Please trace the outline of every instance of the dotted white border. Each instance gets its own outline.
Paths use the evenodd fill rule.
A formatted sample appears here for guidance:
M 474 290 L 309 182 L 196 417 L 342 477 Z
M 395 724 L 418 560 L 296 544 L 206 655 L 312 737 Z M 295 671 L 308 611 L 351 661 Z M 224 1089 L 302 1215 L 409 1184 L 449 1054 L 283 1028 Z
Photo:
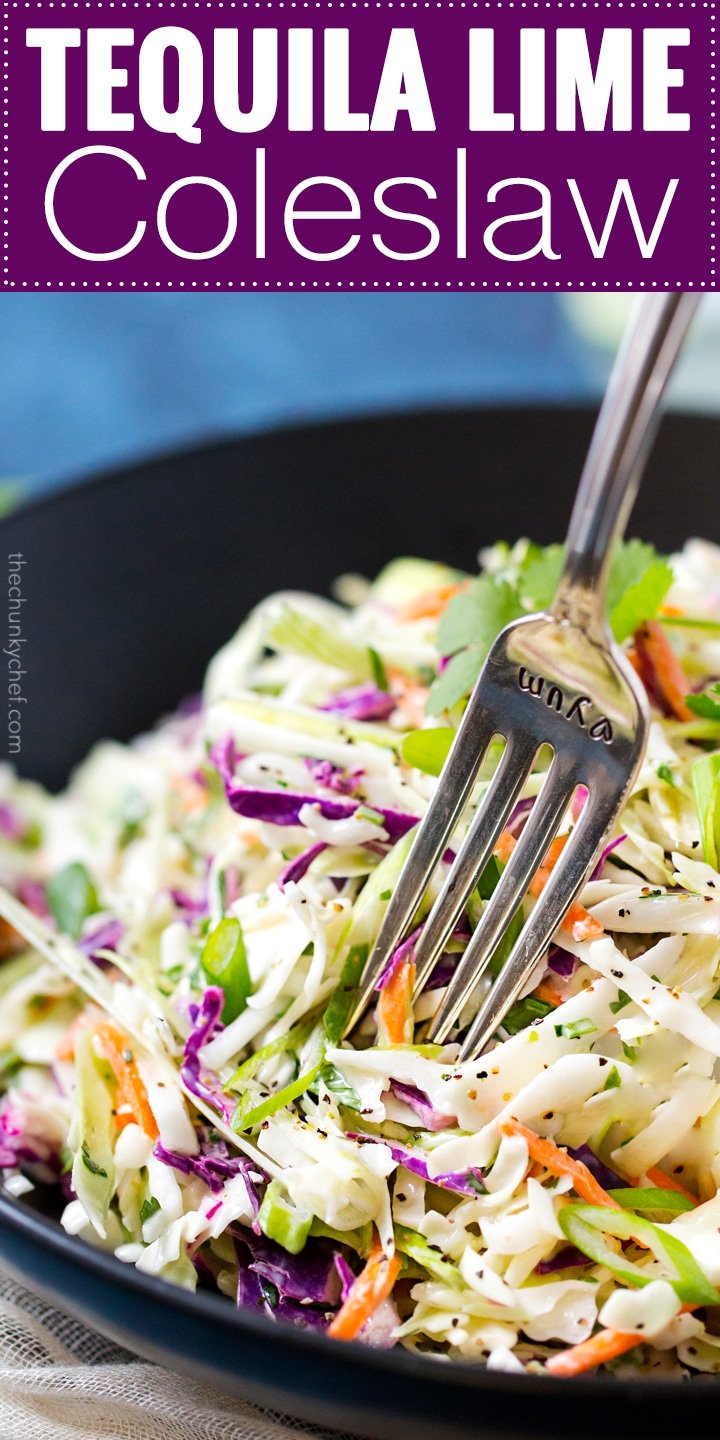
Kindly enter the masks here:
M 716 29 L 715 18 L 716 0 L 11 0 L 3 6 L 2 81 L 2 251 L 3 276 L 0 289 L 125 290 L 373 290 L 551 290 L 716 289 Z M 710 32 L 709 259 L 709 281 L 673 281 L 529 281 L 517 280 L 499 281 L 451 280 L 321 281 L 123 281 L 16 281 L 8 279 L 10 266 L 9 151 L 10 120 L 9 99 L 9 23 L 11 10 L 41 8 L 84 9 L 272 9 L 274 5 L 279 9 L 486 9 L 655 9 L 702 9 L 710 12 Z
M 2 286 L 7 287 L 13 283 L 8 281 L 9 265 L 9 13 L 3 10 L 2 57 L 2 221 L 2 257 L 3 273 Z

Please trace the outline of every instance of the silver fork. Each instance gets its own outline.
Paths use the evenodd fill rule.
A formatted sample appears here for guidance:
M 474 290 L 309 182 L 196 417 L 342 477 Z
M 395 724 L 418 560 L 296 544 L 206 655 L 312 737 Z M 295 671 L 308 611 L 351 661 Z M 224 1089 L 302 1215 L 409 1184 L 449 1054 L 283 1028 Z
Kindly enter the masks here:
M 469 801 L 485 753 L 496 735 L 506 740 L 503 754 L 416 945 L 417 994 L 421 991 L 470 898 L 528 778 L 541 745 L 552 747 L 552 758 L 539 796 L 431 1023 L 430 1038 L 444 1043 L 462 1014 L 463 1021 L 500 940 L 522 902 L 579 785 L 587 786 L 588 798 L 557 863 L 499 975 L 479 1005 L 459 1050 L 462 1060 L 481 1053 L 516 1000 L 581 887 L 636 776 L 644 754 L 648 725 L 647 702 L 634 670 L 610 634 L 605 614 L 608 561 L 613 542 L 623 533 L 656 430 L 660 402 L 699 298 L 686 292 L 642 298 L 614 365 L 582 474 L 568 531 L 566 564 L 551 610 L 512 622 L 495 641 L 468 704 L 430 806 L 420 826 L 361 981 L 350 1030 L 369 1003 L 382 970 L 409 929 L 436 868 Z

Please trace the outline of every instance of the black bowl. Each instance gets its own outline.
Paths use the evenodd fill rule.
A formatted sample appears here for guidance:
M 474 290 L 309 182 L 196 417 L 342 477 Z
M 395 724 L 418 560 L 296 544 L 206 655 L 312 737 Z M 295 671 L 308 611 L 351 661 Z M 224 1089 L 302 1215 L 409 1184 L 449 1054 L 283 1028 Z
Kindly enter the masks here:
M 283 430 L 158 459 L 49 496 L 0 523 L 6 555 L 23 555 L 25 693 L 20 770 L 56 787 L 95 740 L 105 736 L 127 739 L 200 686 L 206 662 L 254 602 L 274 588 L 306 587 L 324 591 L 337 574 L 350 570 L 371 574 L 396 554 L 422 554 L 472 568 L 479 545 L 528 533 L 542 543 L 562 536 L 593 419 L 589 410 L 507 410 L 426 413 Z M 305 1418 L 372 1436 L 506 1439 L 528 1435 L 551 1437 L 665 1434 L 686 1419 L 687 1387 L 657 1380 L 618 1381 L 608 1377 L 561 1382 L 541 1377 L 506 1376 L 407 1354 L 340 1345 L 239 1312 L 219 1297 L 179 1292 L 73 1240 L 36 1208 L 0 1194 L 0 1255 L 28 1285 L 132 1350 L 230 1391 Z M 720 449 L 720 421 L 672 415 L 663 425 L 630 530 L 670 550 L 694 533 L 720 540 L 720 516 L 709 502 Z M 715 1423 L 715 1383 L 699 1381 L 691 1389 L 695 1423 Z

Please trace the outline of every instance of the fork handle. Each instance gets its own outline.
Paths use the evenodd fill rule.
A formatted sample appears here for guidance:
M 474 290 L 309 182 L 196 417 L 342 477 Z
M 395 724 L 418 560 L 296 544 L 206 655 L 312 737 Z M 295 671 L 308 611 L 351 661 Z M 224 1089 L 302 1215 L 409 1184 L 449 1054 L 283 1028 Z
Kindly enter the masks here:
M 643 297 L 632 316 L 612 370 L 583 469 L 568 531 L 566 564 L 551 611 L 557 617 L 607 637 L 606 590 L 609 559 L 613 543 L 622 536 L 658 426 L 661 400 L 701 296 L 684 291 Z

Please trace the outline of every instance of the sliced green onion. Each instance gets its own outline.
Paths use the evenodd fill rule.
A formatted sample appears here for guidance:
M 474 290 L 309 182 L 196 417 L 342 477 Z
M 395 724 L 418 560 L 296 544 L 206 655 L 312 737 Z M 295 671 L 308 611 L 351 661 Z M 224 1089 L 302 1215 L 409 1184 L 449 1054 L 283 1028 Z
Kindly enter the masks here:
M 595 1033 L 598 1027 L 593 1021 L 588 1018 L 584 1018 L 576 1021 L 566 1023 L 554 1026 L 556 1036 L 573 1039 L 577 1039 L 589 1034 Z
M 232 1022 L 245 1010 L 252 988 L 243 933 L 240 921 L 233 917 L 225 917 L 211 932 L 206 941 L 200 959 L 201 966 L 209 981 L 220 986 L 225 993 L 225 1003 L 221 1019 L 226 1025 Z
M 662 1212 L 681 1213 L 695 1209 L 693 1201 L 678 1191 L 657 1187 L 630 1187 L 607 1191 L 611 1197 L 625 1209 L 638 1211 L 644 1213 Z
M 276 1242 L 291 1254 L 298 1254 L 303 1250 L 310 1232 L 313 1219 L 312 1212 L 294 1206 L 277 1180 L 272 1180 L 267 1189 L 258 1214 L 258 1221 L 261 1230 L 266 1237 Z
M 708 1280 L 688 1248 L 674 1235 L 633 1212 L 583 1204 L 569 1204 L 560 1210 L 558 1217 L 563 1232 L 581 1251 L 636 1286 L 643 1286 L 658 1275 L 644 1275 L 641 1269 L 614 1252 L 602 1259 L 598 1258 L 600 1247 L 596 1238 L 588 1233 L 592 1231 L 625 1240 L 633 1240 L 645 1246 L 670 1272 L 669 1279 L 680 1299 L 687 1304 L 720 1306 L 720 1293 Z
M 73 1100 L 73 1113 L 68 1144 L 74 1155 L 72 1173 L 73 1187 L 96 1231 L 104 1238 L 109 1210 L 115 1188 L 113 1100 L 101 1074 L 93 1046 L 93 1036 L 89 1029 L 80 1029 L 75 1037 L 75 1071 L 76 1085 Z
M 402 757 L 406 764 L 432 776 L 439 776 L 443 767 L 456 733 L 451 727 L 436 727 L 412 731 L 403 738 L 401 749 Z
M 543 1001 L 531 996 L 529 996 L 513 1005 L 503 1021 L 503 1026 L 509 1035 L 513 1035 L 535 1023 L 551 1012 L 553 1007 L 549 1002 Z
M 235 1130 L 242 1131 L 253 1129 L 278 1111 L 291 1104 L 308 1090 L 321 1072 L 323 1058 L 319 1058 L 315 1063 L 288 1084 L 257 1103 L 258 1087 L 251 1084 L 241 1097 L 232 1119 L 232 1125 Z
M 631 1003 L 631 997 L 625 992 L 619 989 L 616 1001 L 610 1002 L 609 1008 L 612 1013 L 616 1014 Z
M 316 1217 L 313 1217 L 310 1233 L 313 1238 L 328 1238 L 339 1244 L 344 1244 L 355 1250 L 362 1257 L 366 1257 L 372 1248 L 373 1240 L 373 1222 L 368 1222 L 353 1230 L 341 1232 L 327 1225 Z
M 420 1233 L 401 1225 L 395 1225 L 395 1241 L 397 1250 L 411 1259 L 421 1266 L 436 1280 L 452 1289 L 459 1290 L 465 1288 L 465 1283 L 458 1269 L 451 1263 L 443 1259 Z
M 224 1087 L 228 1091 L 242 1091 L 267 1061 L 281 1054 L 298 1054 L 308 1039 L 317 1022 L 317 1011 L 314 1011 L 281 1036 L 269 1042 L 251 1055 L 241 1064 Z
M 683 628 L 703 630 L 713 633 L 720 633 L 720 622 L 709 619 L 669 615 L 663 615 L 659 617 L 663 625 L 669 628 Z
M 381 656 L 374 647 L 368 647 L 368 654 L 373 680 L 378 689 L 384 692 L 389 692 L 389 681 L 386 669 Z
M 336 1045 L 340 1042 L 351 1014 L 360 978 L 367 960 L 369 949 L 368 945 L 359 945 L 351 948 L 345 961 L 339 982 L 332 995 L 323 1018 L 323 1028 L 328 1044 Z
M 310 616 L 286 606 L 267 632 L 267 643 L 275 649 L 292 652 L 335 668 L 359 680 L 375 680 L 374 666 L 370 649 L 357 644 L 340 634 L 337 630 Z
M 367 805 L 361 803 L 355 812 L 355 819 L 363 819 L 381 828 L 384 826 L 384 816 L 379 812 Z
M 720 753 L 705 754 L 693 763 L 691 770 L 691 776 L 696 806 L 703 843 L 704 857 L 707 863 L 717 870 L 720 859 Z
M 581 1208 L 596 1209 L 601 1207 L 582 1207 L 574 1205 L 566 1205 L 558 1212 L 558 1219 L 563 1232 L 572 1245 L 596 1264 L 602 1266 L 624 1282 L 637 1288 L 641 1288 L 648 1284 L 653 1277 L 643 1274 L 639 1266 L 628 1260 L 611 1245 L 600 1230 L 586 1221 L 579 1212 Z
M 335 1095 L 338 1101 L 347 1108 L 360 1111 L 361 1105 L 360 1098 L 355 1090 L 350 1086 L 341 1073 L 333 1064 L 325 1063 L 320 1073 L 320 1078 L 328 1090 Z

